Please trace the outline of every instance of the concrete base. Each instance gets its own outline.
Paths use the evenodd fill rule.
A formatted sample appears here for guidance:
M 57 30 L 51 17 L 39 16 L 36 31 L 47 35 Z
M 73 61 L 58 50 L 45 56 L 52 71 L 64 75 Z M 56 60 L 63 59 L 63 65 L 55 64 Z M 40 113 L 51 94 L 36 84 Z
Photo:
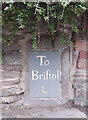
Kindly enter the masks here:
M 57 106 L 40 107 L 36 106 L 38 107 L 21 106 L 15 106 L 7 105 L 9 106 L 4 106 L 2 109 L 2 114 L 3 118 L 86 118 L 86 115 L 82 112 L 81 112 L 77 109 L 73 108 L 69 108 Z

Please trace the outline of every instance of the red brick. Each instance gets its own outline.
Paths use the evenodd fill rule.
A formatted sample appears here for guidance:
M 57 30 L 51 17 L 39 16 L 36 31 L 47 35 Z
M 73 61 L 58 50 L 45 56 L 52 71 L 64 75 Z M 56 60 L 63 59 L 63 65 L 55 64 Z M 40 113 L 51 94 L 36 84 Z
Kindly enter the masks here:
M 80 51 L 79 58 L 82 59 L 88 59 L 88 51 Z
M 88 61 L 84 61 L 79 59 L 78 61 L 77 68 L 80 69 L 88 69 Z
M 78 50 L 88 50 L 88 42 L 84 41 L 76 41 L 75 44 L 75 49 Z

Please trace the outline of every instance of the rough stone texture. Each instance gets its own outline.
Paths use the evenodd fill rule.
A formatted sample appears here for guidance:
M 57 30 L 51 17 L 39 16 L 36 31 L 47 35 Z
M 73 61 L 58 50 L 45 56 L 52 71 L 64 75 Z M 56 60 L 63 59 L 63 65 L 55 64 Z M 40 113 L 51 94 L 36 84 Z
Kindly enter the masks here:
M 16 102 L 22 101 L 22 95 L 17 95 L 15 96 L 3 97 L 1 98 L 0 96 L 0 104 L 12 104 L 10 103 L 16 104 Z M 22 105 L 22 102 L 19 103 Z
M 9 42 L 7 42 L 2 44 L 3 51 L 4 53 L 7 51 L 8 52 L 8 51 L 13 51 L 14 50 L 15 51 L 19 50 L 22 47 L 18 43 L 19 38 L 17 36 L 16 39 L 13 41 L 13 43 L 10 44 L 10 46 L 8 46 L 8 44 Z M 20 36 L 21 37 L 21 36 Z M 20 38 L 21 39 L 21 38 Z
M 17 72 L 22 71 L 23 68 L 22 65 L 9 65 L 5 64 L 7 65 L 2 65 L 2 69 L 8 71 L 19 71 Z
M 13 78 L 17 79 L 18 78 L 19 80 L 21 73 L 17 71 L 9 71 L 3 70 L 2 73 L 2 77 L 3 81 L 7 79 L 10 80 L 8 79 L 13 79 Z
M 12 86 L 12 85 L 20 83 L 20 80 L 17 78 L 8 78 L 10 79 L 5 79 L 2 81 L 2 85 L 7 86 Z
M 7 43 L 3 43 L 2 45 L 3 57 L 2 72 L 2 79 L 0 81 L 1 86 L 0 90 L 2 93 L 1 95 L 0 93 L 1 98 L 0 96 L 0 103 L 6 104 L 13 103 L 14 103 L 21 100 L 22 96 L 22 95 L 24 92 L 21 86 L 20 85 L 21 81 L 22 69 L 23 69 L 22 64 L 22 56 L 20 51 L 21 47 L 19 43 L 19 40 L 24 38 L 23 35 L 17 35 L 15 39 L 17 39 L 9 46 L 8 47 Z
M 70 68 L 69 61 L 69 56 L 68 52 L 69 54 L 69 50 L 67 47 L 64 51 L 63 49 L 62 55 L 61 64 L 62 64 L 61 68 L 62 76 L 61 75 L 62 79 L 61 77 L 62 81 L 62 85 L 61 83 L 62 91 L 61 90 L 62 94 L 62 99 L 63 97 L 64 96 L 65 96 L 64 100 L 67 96 L 65 93 L 65 92 L 68 93 L 68 89 L 69 77 L 69 66 Z
M 3 64 L 14 65 L 21 65 L 21 56 L 18 50 L 14 51 L 16 50 L 11 50 L 13 51 L 8 51 L 3 54 Z
M 5 97 L 12 96 L 16 95 L 21 94 L 23 93 L 22 89 L 17 85 L 15 85 L 6 87 L 4 86 L 2 89 L 2 96 Z
M 0 88 L 1 91 L 2 89 L 2 95 L 0 95 L 0 96 L 5 97 L 12 96 L 16 95 L 21 94 L 23 93 L 22 88 L 19 86 L 21 73 L 16 71 L 7 71 L 3 70 L 2 73 L 2 80 L 0 80 L 1 84 L 2 84 L 2 88 Z

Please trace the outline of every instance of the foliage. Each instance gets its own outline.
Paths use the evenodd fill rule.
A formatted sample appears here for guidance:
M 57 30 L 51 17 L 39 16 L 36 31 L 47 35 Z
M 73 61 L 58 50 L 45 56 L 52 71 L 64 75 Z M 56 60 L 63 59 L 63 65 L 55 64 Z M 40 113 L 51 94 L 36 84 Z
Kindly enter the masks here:
M 19 29 L 24 29 L 27 27 L 29 27 L 32 37 L 33 48 L 36 50 L 37 48 L 37 41 L 39 44 L 40 38 L 40 25 L 41 21 L 43 21 L 47 24 L 49 33 L 50 33 L 52 40 L 51 40 L 53 45 L 54 43 L 54 42 L 57 32 L 58 34 L 58 30 L 57 28 L 58 24 L 63 23 L 63 24 L 68 23 L 72 25 L 72 31 L 73 31 L 78 34 L 79 30 L 82 30 L 82 24 L 83 23 L 79 22 L 81 16 L 82 17 L 86 19 L 86 14 L 85 14 L 88 10 L 88 2 L 69 2 L 65 1 L 65 2 L 45 2 L 13 2 L 3 3 L 2 20 L 2 26 L 8 29 L 9 29 L 9 22 L 14 22 L 11 35 L 8 39 L 3 35 L 3 42 L 9 41 L 9 45 L 10 44 L 14 41 L 14 37 L 16 33 Z M 71 41 L 65 39 L 64 28 L 63 30 L 60 34 L 60 40 L 62 45 L 65 42 L 63 41 L 67 41 L 67 43 L 71 44 Z

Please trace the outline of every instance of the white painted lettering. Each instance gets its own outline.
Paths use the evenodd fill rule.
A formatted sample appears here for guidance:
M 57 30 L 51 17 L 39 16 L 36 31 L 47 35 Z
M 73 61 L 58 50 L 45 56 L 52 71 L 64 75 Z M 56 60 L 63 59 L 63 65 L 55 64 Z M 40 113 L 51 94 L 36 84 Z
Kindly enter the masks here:
M 38 71 L 32 71 L 32 80 L 38 80 Z
M 44 65 L 48 66 L 49 64 L 49 60 L 45 60 L 44 63 Z
M 41 67 L 43 64 L 43 58 L 46 58 L 46 56 L 38 56 L 36 57 L 39 58 L 39 61 Z

